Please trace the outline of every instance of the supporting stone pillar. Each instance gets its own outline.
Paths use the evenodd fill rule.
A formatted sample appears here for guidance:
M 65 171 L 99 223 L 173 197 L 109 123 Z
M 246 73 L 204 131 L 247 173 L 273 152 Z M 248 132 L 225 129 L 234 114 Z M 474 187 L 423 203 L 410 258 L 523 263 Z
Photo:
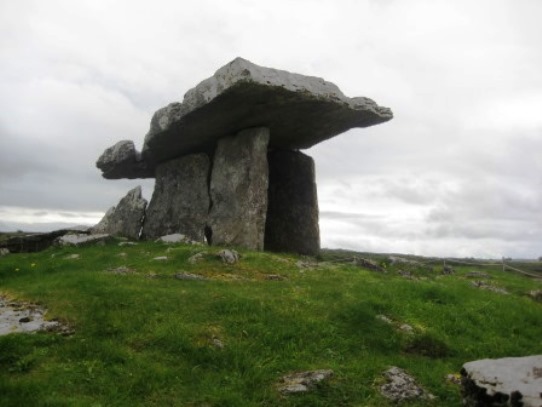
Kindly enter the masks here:
M 283 150 L 270 151 L 268 156 L 269 166 L 269 182 L 268 207 L 265 237 L 265 250 L 291 252 L 309 255 L 318 255 L 320 248 L 320 241 L 318 219 L 318 206 L 314 162 L 312 158 L 300 152 Z
M 192 154 L 157 165 L 155 173 L 156 177 L 154 192 L 147 210 L 142 234 L 146 238 L 154 238 L 173 233 L 181 233 L 196 241 L 205 241 L 205 229 L 210 204 L 208 186 L 208 181 L 210 166 L 210 162 L 207 154 Z
M 268 174 L 267 151 L 269 139 L 269 128 L 251 128 L 240 132 L 235 136 L 219 139 L 214 156 L 210 187 L 210 195 L 212 204 L 209 219 L 209 234 L 211 243 L 219 245 L 234 245 L 256 250 L 263 250 L 267 205 Z

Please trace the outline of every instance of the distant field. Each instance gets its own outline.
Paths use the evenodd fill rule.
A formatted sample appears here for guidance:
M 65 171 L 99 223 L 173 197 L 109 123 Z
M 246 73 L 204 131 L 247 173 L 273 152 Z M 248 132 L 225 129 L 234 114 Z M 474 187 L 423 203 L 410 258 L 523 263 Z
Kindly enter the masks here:
M 437 397 L 436 401 L 414 402 L 408 406 L 460 406 L 459 387 L 445 379 L 448 374 L 457 374 L 464 362 L 478 359 L 542 354 L 542 304 L 529 296 L 532 290 L 542 290 L 542 280 L 502 270 L 502 265 L 488 266 L 445 263 L 453 268 L 453 274 L 443 275 L 444 260 L 395 255 L 400 260 L 390 261 L 390 256 L 326 250 L 317 261 L 297 256 L 239 251 L 243 258 L 235 265 L 224 264 L 215 255 L 219 247 L 179 245 L 169 246 L 151 242 L 121 247 L 115 242 L 99 247 L 73 248 L 51 248 L 36 254 L 13 254 L 0 258 L 0 294 L 14 300 L 40 304 L 48 308 L 47 318 L 58 319 L 75 330 L 70 337 L 49 333 L 0 335 L 0 406 L 392 406 L 377 390 L 384 381 L 382 372 L 392 365 L 408 370 L 422 386 Z M 277 389 L 277 382 L 287 373 L 313 369 L 333 369 L 334 377 L 308 394 L 284 396 Z M 512 267 L 540 274 L 541 263 L 512 263 Z M 203 281 L 180 280 L 174 276 L 183 273 L 205 277 Z M 355 258 L 370 259 L 380 271 L 371 270 Z M 192 264 L 188 259 L 200 252 L 208 252 Z M 411 334 L 400 329 L 402 323 L 412 327 Z M 386 316 L 392 323 L 385 323 L 380 316 Z M 163 255 L 168 260 L 152 260 Z

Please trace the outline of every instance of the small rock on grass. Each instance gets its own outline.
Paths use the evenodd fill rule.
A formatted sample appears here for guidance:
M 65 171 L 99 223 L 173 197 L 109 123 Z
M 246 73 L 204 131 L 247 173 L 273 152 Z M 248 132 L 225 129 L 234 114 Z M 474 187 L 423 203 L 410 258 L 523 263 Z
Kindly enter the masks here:
M 380 391 L 383 396 L 397 403 L 405 401 L 415 400 L 419 399 L 424 400 L 432 400 L 436 397 L 427 392 L 417 384 L 414 378 L 398 367 L 392 367 L 383 373 L 388 382 L 380 387 Z
M 224 249 L 218 253 L 218 255 L 225 264 L 234 264 L 238 262 L 240 257 L 238 252 L 234 250 Z
M 183 273 L 179 273 L 175 274 L 175 278 L 180 280 L 197 281 L 202 281 L 207 279 L 205 277 L 200 275 L 182 272 Z
M 191 264 L 195 264 L 203 260 L 205 257 L 207 253 L 205 252 L 200 252 L 195 254 L 188 259 L 188 262 Z
M 168 257 L 166 256 L 157 256 L 159 257 L 154 257 L 153 260 L 158 261 L 167 261 L 168 259 Z
M 2 257 L 8 255 L 10 253 L 9 249 L 5 248 L 0 248 L 0 257 Z
M 70 254 L 72 255 L 68 255 L 63 259 L 72 260 L 77 260 L 81 258 L 80 254 Z
M 307 392 L 311 390 L 319 383 L 333 376 L 334 372 L 328 369 L 323 370 L 307 371 L 289 374 L 282 377 L 282 381 L 278 386 L 278 390 L 284 395 Z

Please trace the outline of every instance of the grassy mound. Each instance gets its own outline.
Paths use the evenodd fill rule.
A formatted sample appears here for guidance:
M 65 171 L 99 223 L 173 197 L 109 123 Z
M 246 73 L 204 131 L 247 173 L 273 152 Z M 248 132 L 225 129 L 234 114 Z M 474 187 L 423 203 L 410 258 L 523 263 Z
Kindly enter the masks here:
M 483 268 L 487 285 L 507 291 L 486 290 L 472 284 L 472 271 L 480 271 L 477 266 L 456 267 L 453 275 L 442 275 L 440 267 L 410 263 L 406 274 L 404 264 L 391 264 L 377 255 L 373 259 L 386 272 L 376 272 L 330 255 L 319 262 L 294 256 L 241 251 L 241 260 L 234 265 L 224 264 L 216 255 L 218 248 L 150 243 L 121 247 L 115 242 L 100 247 L 72 248 L 52 248 L 37 254 L 12 254 L 0 259 L 0 295 L 45 306 L 48 319 L 57 319 L 74 329 L 74 335 L 64 336 L 52 333 L 14 334 L 0 337 L 0 405 L 7 406 L 391 406 L 378 392 L 384 370 L 393 365 L 409 371 L 422 386 L 437 397 L 436 401 L 417 401 L 408 405 L 459 406 L 459 388 L 446 380 L 446 375 L 458 372 L 462 364 L 470 360 L 542 353 L 542 304 L 529 297 L 529 291 L 542 289 L 542 282 L 494 268 Z M 333 369 L 334 377 L 307 394 L 283 396 L 276 388 L 281 377 L 287 373 L 315 369 Z M 196 275 L 203 279 L 178 277 Z M 400 329 L 406 323 L 411 330 Z

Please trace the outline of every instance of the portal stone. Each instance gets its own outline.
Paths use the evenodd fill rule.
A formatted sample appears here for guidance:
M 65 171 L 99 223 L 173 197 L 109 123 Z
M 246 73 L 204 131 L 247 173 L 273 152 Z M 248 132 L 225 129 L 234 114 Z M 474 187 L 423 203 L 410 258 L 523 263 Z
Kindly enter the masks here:
M 139 239 L 145 213 L 145 209 L 147 205 L 147 201 L 142 196 L 141 186 L 138 186 L 128 192 L 126 196 L 122 198 L 116 207 L 110 208 L 100 222 L 90 230 L 92 234 L 107 234 L 115 236 L 121 236 L 136 240 Z
M 209 157 L 205 154 L 192 154 L 160 164 L 156 169 L 156 179 L 155 186 L 151 201 L 147 209 L 143 230 L 143 237 L 150 239 L 175 233 L 180 233 L 195 241 L 203 242 L 205 237 L 204 231 L 210 204 L 208 189 L 208 181 L 210 165 Z
M 291 252 L 308 255 L 318 255 L 320 248 L 320 240 L 318 220 L 319 216 L 314 162 L 312 158 L 300 152 L 295 151 L 275 150 L 268 153 L 269 167 L 269 180 L 268 207 L 264 249 L 274 251 Z
M 267 148 L 270 134 L 268 128 L 252 128 L 240 132 L 235 136 L 219 139 L 215 152 L 210 187 L 210 193 L 212 204 L 209 220 L 209 233 L 212 244 L 241 246 L 252 250 L 263 250 L 267 202 L 268 177 Z

